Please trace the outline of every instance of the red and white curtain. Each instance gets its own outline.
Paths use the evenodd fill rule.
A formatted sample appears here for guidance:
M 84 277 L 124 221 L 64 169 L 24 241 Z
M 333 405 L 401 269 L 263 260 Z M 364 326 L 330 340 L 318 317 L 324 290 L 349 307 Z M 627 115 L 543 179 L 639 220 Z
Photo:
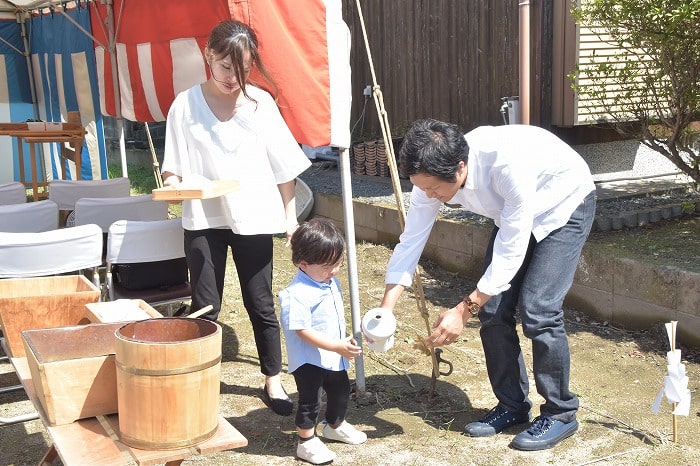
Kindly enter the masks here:
M 219 0 L 181 1 L 146 0 L 114 0 L 113 5 L 117 87 L 108 46 L 107 6 L 97 2 L 92 3 L 91 19 L 98 71 L 101 106 L 105 115 L 116 115 L 117 104 L 123 117 L 133 121 L 163 121 L 176 94 L 208 78 L 202 53 L 210 31 L 221 20 L 232 18 L 248 23 L 258 35 L 263 60 L 279 87 L 279 108 L 298 142 L 314 147 L 328 145 L 348 148 L 350 143 L 350 116 L 351 94 L 349 54 L 350 50 L 349 31 L 343 20 L 340 0 Z M 119 93 L 119 103 L 115 101 L 115 87 Z

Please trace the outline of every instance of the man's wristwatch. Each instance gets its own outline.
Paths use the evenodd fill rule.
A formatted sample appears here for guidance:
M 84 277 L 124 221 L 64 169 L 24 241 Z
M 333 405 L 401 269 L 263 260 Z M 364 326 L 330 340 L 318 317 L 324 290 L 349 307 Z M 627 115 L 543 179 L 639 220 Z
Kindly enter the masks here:
M 463 300 L 468 310 L 472 316 L 477 316 L 481 309 L 480 305 L 477 305 L 479 304 L 473 302 L 469 296 L 466 296 Z

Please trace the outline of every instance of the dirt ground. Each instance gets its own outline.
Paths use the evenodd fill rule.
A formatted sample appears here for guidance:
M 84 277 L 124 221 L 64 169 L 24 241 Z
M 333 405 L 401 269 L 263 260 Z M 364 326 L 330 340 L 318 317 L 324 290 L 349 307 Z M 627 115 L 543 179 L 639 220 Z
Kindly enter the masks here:
M 700 351 L 682 348 L 693 397 L 689 416 L 676 417 L 677 444 L 673 442 L 673 418 L 670 405 L 664 400 L 658 415 L 650 411 L 666 372 L 667 339 L 660 326 L 644 331 L 627 331 L 567 310 L 566 319 L 572 354 L 572 389 L 580 396 L 579 432 L 553 449 L 540 452 L 521 452 L 508 447 L 519 427 L 490 438 L 470 438 L 461 434 L 464 425 L 481 416 L 496 403 L 488 382 L 477 322 L 471 320 L 460 340 L 445 349 L 442 356 L 453 365 L 452 375 L 438 377 L 431 397 L 431 359 L 414 348 L 414 343 L 427 333 L 412 293 L 405 293 L 396 311 L 398 322 L 395 346 L 385 354 L 366 349 L 362 359 L 365 387 L 353 398 L 347 420 L 368 433 L 368 443 L 358 446 L 333 443 L 329 446 L 338 454 L 337 465 L 561 465 L 695 465 L 700 464 L 700 411 L 697 398 L 700 385 Z M 260 397 L 263 378 L 259 371 L 249 320 L 241 302 L 234 266 L 229 266 L 224 309 L 219 320 L 224 332 L 220 411 L 248 440 L 249 446 L 186 460 L 183 465 L 207 464 L 228 465 L 284 465 L 303 464 L 294 458 L 295 436 L 293 417 L 279 417 L 266 408 Z M 0 466 L 37 464 L 50 441 L 39 420 L 0 428 Z M 357 245 L 360 314 L 377 305 L 383 292 L 384 268 L 391 252 L 388 247 L 364 243 Z M 440 311 L 453 305 L 475 284 L 424 261 L 422 275 L 431 324 Z M 288 283 L 295 271 L 281 239 L 276 239 L 274 287 L 276 292 Z M 21 393 L 0 394 L 0 417 L 32 409 Z M 16 381 L 8 363 L 0 363 L 0 387 Z M 341 275 L 350 329 L 349 291 L 346 269 Z M 292 398 L 297 399 L 293 376 L 283 373 L 283 381 Z M 533 417 L 538 414 L 541 401 L 532 382 Z M 527 361 L 531 361 L 531 349 L 523 337 L 523 350 Z M 356 380 L 356 363 L 349 374 Z

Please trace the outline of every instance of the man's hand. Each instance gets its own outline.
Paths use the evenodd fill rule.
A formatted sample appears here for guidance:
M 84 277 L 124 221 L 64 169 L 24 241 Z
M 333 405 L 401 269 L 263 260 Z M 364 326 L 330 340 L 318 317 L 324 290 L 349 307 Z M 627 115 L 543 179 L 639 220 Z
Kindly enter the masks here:
M 423 341 L 428 347 L 438 347 L 447 345 L 453 343 L 459 337 L 464 327 L 463 318 L 463 314 L 456 306 L 442 313 L 433 325 L 433 333 Z

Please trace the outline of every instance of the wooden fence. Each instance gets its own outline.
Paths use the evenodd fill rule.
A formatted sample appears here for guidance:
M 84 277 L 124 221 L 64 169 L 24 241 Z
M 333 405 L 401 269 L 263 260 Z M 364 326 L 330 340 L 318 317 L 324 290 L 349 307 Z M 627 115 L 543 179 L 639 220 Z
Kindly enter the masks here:
M 362 0 L 360 4 L 377 81 L 382 94 L 392 132 L 398 137 L 414 119 L 432 117 L 457 123 L 466 130 L 482 124 L 501 124 L 503 120 L 500 112 L 501 98 L 518 95 L 518 6 L 516 1 L 470 0 Z M 373 83 L 356 0 L 344 0 L 344 19 L 350 29 L 352 38 L 351 59 L 353 99 L 352 111 L 353 139 L 364 139 L 380 132 L 376 108 L 371 96 L 366 101 L 363 90 Z

